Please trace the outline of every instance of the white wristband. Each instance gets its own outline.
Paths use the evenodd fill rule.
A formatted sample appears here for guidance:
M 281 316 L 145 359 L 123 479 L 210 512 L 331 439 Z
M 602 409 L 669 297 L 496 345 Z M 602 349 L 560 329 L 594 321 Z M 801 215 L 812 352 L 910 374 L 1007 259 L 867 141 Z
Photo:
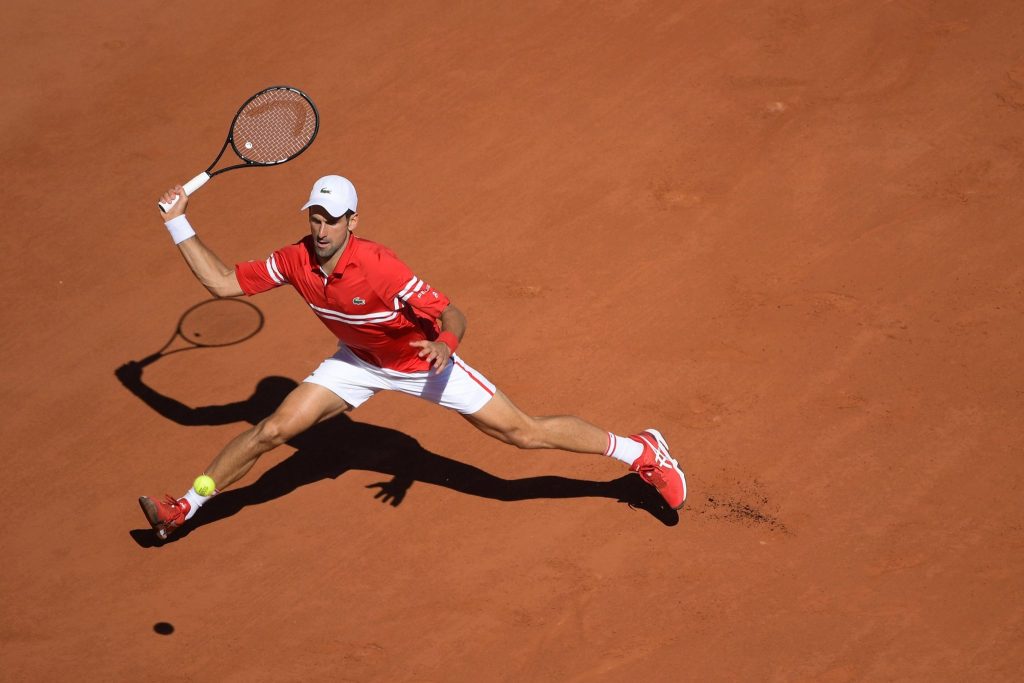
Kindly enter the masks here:
M 184 214 L 174 218 L 169 221 L 165 222 L 165 226 L 173 239 L 175 246 L 186 240 L 196 235 L 196 233 Z

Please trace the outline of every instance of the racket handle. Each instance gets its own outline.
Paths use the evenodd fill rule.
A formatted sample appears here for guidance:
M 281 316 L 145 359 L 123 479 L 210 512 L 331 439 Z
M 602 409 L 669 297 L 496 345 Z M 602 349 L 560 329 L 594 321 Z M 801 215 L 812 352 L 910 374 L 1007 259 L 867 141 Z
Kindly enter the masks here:
M 202 172 L 184 184 L 183 188 L 186 196 L 190 196 L 207 182 L 211 177 L 208 173 Z M 161 211 L 165 213 L 171 209 L 178 202 L 178 196 L 170 203 L 158 202 Z

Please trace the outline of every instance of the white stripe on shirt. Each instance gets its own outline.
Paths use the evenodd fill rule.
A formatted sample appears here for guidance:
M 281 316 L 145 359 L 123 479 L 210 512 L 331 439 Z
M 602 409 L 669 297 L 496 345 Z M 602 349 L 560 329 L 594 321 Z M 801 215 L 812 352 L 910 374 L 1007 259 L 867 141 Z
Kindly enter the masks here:
M 397 295 L 398 298 L 405 300 L 409 293 L 411 288 L 418 283 L 422 283 L 422 281 L 414 275 L 406 284 L 402 289 Z
M 277 266 L 273 254 L 267 259 L 266 264 L 267 270 L 272 280 L 279 285 L 286 283 L 288 281 L 281 274 Z
M 358 325 L 387 322 L 398 317 L 398 311 L 370 313 L 372 314 L 351 315 L 332 310 L 319 307 L 309 303 L 310 306 L 318 316 L 331 320 L 343 322 L 354 325 Z
M 410 291 L 402 297 L 401 297 L 403 301 L 408 301 L 413 295 L 421 290 L 426 284 L 421 280 L 419 280 L 417 285 Z

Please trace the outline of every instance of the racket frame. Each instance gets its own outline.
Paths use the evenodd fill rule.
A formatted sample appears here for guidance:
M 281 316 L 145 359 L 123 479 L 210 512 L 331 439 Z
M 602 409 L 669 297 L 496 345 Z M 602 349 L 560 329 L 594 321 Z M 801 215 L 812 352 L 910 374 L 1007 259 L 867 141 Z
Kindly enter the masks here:
M 319 131 L 319 112 L 311 98 L 302 91 L 292 86 L 280 85 L 265 88 L 248 98 L 240 107 L 231 121 L 227 135 L 223 144 L 216 157 L 206 170 L 197 175 L 182 186 L 186 196 L 190 196 L 213 177 L 227 171 L 241 168 L 278 165 L 296 158 L 304 152 L 311 146 Z M 298 94 L 309 104 L 313 112 L 314 128 L 309 140 L 302 148 L 293 154 L 283 159 L 263 162 L 254 161 L 247 159 L 239 151 L 234 140 L 234 129 L 239 117 L 245 109 L 252 101 L 268 92 L 276 90 L 288 90 Z M 217 170 L 213 170 L 225 152 L 229 144 L 242 163 L 229 166 Z M 177 202 L 177 197 L 170 203 L 158 202 L 159 209 L 166 214 Z

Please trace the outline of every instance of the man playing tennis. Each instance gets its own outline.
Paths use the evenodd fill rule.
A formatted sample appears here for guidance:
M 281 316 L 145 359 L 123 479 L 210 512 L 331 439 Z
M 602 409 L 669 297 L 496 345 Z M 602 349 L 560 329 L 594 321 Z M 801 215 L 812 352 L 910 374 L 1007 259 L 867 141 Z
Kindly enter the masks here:
M 333 174 L 317 180 L 303 209 L 308 212 L 310 235 L 276 251 L 264 261 L 247 261 L 230 268 L 199 240 L 185 216 L 188 200 L 180 185 L 160 197 L 165 204 L 178 200 L 163 217 L 169 233 L 197 279 L 216 297 L 252 295 L 289 283 L 339 341 L 338 350 L 286 397 L 274 413 L 230 441 L 204 470 L 218 489 L 205 497 L 192 488 L 180 499 L 140 497 L 139 503 L 158 536 L 164 539 L 193 515 L 202 504 L 246 474 L 260 456 L 321 421 L 357 407 L 380 390 L 402 391 L 459 412 L 468 422 L 490 436 L 523 449 L 548 448 L 610 456 L 621 461 L 659 491 L 669 506 L 679 510 L 686 499 L 685 477 L 660 433 L 653 428 L 627 437 L 615 435 L 574 416 L 533 417 L 526 414 L 455 352 L 466 330 L 466 318 L 448 297 L 424 282 L 388 248 L 354 235 L 358 223 L 357 196 L 351 181 Z

